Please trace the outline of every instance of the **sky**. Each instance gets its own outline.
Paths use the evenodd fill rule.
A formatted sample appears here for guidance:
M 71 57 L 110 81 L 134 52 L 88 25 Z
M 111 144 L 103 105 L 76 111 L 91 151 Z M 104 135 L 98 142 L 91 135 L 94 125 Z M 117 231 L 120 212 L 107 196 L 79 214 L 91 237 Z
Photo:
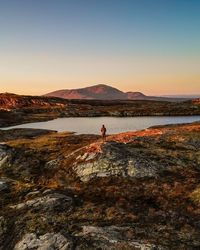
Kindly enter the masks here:
M 41 95 L 59 89 L 66 89 L 81 88 L 98 84 L 106 84 L 118 88 L 123 91 L 140 91 L 147 95 L 194 94 L 200 94 L 200 0 L 194 0 L 0 0 L 0 92 L 10 92 L 20 94 Z

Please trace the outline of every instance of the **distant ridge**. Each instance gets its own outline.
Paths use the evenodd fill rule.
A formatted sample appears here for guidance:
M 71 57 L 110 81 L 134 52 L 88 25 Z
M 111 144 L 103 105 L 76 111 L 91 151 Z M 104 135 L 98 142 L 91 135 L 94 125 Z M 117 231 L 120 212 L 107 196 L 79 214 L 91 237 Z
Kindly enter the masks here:
M 176 98 L 183 98 L 192 99 L 196 99 L 200 98 L 200 94 L 192 94 L 194 95 L 189 94 L 191 95 L 162 95 L 161 97 Z
M 189 99 L 191 98 L 175 98 L 165 97 L 147 96 L 140 92 L 130 92 L 132 91 L 126 92 L 120 91 L 119 89 L 103 84 L 100 84 L 92 86 L 83 88 L 75 89 L 66 89 L 54 91 L 46 94 L 44 96 L 58 97 L 66 99 L 82 99 L 95 100 L 93 99 L 100 100 L 147 100 L 166 101 L 184 101 Z

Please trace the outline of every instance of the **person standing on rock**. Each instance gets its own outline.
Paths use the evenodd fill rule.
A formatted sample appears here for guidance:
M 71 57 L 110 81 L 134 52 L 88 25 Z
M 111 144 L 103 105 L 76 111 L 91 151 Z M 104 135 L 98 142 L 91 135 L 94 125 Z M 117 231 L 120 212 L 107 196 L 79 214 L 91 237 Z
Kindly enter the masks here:
M 101 129 L 102 137 L 103 143 L 106 139 L 106 129 L 104 125 L 103 124 Z

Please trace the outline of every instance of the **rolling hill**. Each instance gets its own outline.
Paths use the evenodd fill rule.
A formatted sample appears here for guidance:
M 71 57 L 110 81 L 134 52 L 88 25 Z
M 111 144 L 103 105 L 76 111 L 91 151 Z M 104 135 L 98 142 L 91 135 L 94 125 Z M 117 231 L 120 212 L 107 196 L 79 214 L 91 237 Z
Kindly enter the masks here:
M 190 99 L 188 98 L 173 98 L 163 97 L 151 96 L 147 96 L 140 92 L 130 92 L 132 91 L 126 92 L 120 91 L 119 89 L 103 84 L 99 84 L 97 85 L 96 85 L 84 88 L 74 89 L 69 89 L 71 90 L 66 89 L 54 91 L 46 94 L 43 96 L 61 97 L 59 98 L 70 99 L 82 99 L 95 100 L 93 99 L 102 100 L 146 100 L 167 101 L 182 101 Z

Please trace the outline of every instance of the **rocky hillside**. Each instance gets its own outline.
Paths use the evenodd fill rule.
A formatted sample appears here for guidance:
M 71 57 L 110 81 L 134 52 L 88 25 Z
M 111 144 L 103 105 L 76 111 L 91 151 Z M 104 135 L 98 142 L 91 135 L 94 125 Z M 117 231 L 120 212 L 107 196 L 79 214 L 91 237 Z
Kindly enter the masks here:
M 196 115 L 200 115 L 200 103 L 199 99 L 190 100 L 185 102 L 171 102 L 135 100 L 113 100 L 109 101 L 105 100 L 70 100 L 53 97 L 26 96 L 4 93 L 6 94 L 0 94 L 0 127 L 6 127 L 10 125 L 14 125 L 31 122 L 45 121 L 60 117 L 87 117 L 110 116 L 122 117 L 143 116 L 162 116 Z
M 0 249 L 13 249 L 17 250 L 28 249 L 110 249 L 175 249 L 200 249 L 200 188 L 199 184 L 200 174 L 200 121 L 193 124 L 160 126 L 141 131 L 108 136 L 104 144 L 99 137 L 94 135 L 76 135 L 69 133 L 59 133 L 47 131 L 34 131 L 34 138 L 30 136 L 33 131 L 23 130 L 1 131 L 0 138 Z
M 85 99 L 112 100 L 129 100 L 127 99 L 134 100 L 145 100 L 166 101 L 183 101 L 188 99 L 182 98 L 171 98 L 163 97 L 147 96 L 140 92 L 123 92 L 119 90 L 116 88 L 103 84 L 99 84 L 97 85 L 96 85 L 84 88 L 77 89 L 73 89 L 67 90 L 69 89 L 59 90 L 43 95 L 45 96 L 49 96 L 58 97 L 66 99 Z
M 8 111 L 13 109 L 28 108 L 48 107 L 57 107 L 64 106 L 65 103 L 64 100 L 63 100 L 56 98 L 46 98 L 38 96 L 30 96 L 18 95 L 10 93 L 0 93 L 0 109 L 3 110 L 8 110 Z

